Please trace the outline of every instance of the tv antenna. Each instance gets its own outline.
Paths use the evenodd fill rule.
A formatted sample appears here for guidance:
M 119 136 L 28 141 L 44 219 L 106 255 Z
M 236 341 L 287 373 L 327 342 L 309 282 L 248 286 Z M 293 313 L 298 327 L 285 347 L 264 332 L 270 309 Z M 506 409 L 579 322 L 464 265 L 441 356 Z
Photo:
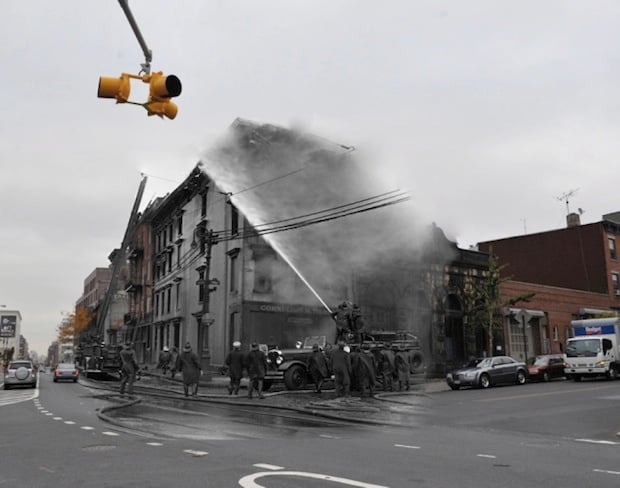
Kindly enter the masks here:
M 579 188 L 575 189 L 572 189 L 557 197 L 556 198 L 557 200 L 565 202 L 567 215 L 571 214 L 570 213 L 569 208 L 569 199 L 575 195 L 579 189 Z

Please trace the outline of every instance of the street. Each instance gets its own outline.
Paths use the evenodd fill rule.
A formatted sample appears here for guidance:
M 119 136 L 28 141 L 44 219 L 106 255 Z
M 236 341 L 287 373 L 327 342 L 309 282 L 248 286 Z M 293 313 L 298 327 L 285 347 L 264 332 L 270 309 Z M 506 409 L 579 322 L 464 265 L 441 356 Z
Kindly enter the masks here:
M 590 381 L 575 383 L 567 381 L 458 391 L 436 388 L 432 393 L 407 395 L 409 401 L 417 404 L 414 422 L 405 426 L 335 423 L 326 419 L 296 420 L 294 414 L 253 415 L 251 408 L 193 402 L 191 412 L 184 410 L 182 401 L 174 407 L 161 401 L 158 405 L 144 401 L 125 412 L 117 410 L 114 424 L 102 421 L 96 414 L 112 402 L 98 391 L 74 383 L 53 383 L 50 374 L 40 374 L 38 389 L 0 391 L 0 412 L 2 420 L 2 464 L 0 486 L 168 487 L 181 485 L 192 487 L 328 487 L 332 486 L 389 487 L 430 486 L 436 487 L 523 486 L 545 486 L 551 481 L 567 488 L 620 483 L 620 440 L 616 435 L 620 428 L 616 413 L 620 400 L 620 382 Z

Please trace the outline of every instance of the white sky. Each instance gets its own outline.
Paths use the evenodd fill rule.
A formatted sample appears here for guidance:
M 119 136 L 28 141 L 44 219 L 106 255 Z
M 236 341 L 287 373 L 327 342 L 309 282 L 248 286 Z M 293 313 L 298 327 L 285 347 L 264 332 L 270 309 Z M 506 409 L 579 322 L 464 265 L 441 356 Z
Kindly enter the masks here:
M 571 212 L 583 208 L 582 223 L 599 221 L 604 213 L 619 210 L 615 168 L 619 151 L 620 1 L 504 1 L 230 0 L 130 0 L 130 6 L 153 56 L 152 70 L 178 75 L 184 85 L 175 121 L 146 116 L 144 109 L 96 98 L 98 77 L 138 72 L 145 58 L 117 0 L 3 0 L 0 54 L 2 101 L 0 111 L 0 240 L 0 304 L 22 311 L 22 333 L 35 351 L 45 354 L 64 311 L 71 311 L 82 292 L 84 278 L 97 266 L 108 266 L 107 254 L 120 244 L 143 171 L 150 176 L 143 202 L 172 190 L 189 174 L 201 155 L 236 117 L 299 128 L 358 149 L 370 166 L 396 186 L 410 191 L 418 211 L 442 227 L 462 248 L 485 240 L 564 227 L 567 206 L 555 197 L 578 188 L 570 203 Z M 146 100 L 146 84 L 132 82 L 132 100 Z

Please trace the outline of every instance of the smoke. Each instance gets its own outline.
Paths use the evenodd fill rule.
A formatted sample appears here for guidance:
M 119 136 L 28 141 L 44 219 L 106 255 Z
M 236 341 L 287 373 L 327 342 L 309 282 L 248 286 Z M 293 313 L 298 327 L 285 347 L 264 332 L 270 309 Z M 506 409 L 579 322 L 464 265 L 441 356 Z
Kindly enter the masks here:
M 294 130 L 237 119 L 227 134 L 203 156 L 203 169 L 221 190 L 231 194 L 231 201 L 254 226 L 282 221 L 342 206 L 381 195 L 389 201 L 397 188 L 389 187 L 377 176 L 378 170 L 389 173 L 390 179 L 394 180 L 393 168 L 385 161 L 366 161 L 352 148 Z M 333 304 L 349 297 L 343 295 L 352 283 L 352 275 L 379 275 L 419 263 L 430 252 L 445 252 L 432 247 L 433 236 L 429 222 L 417 214 L 412 203 L 408 201 L 362 213 L 358 213 L 297 229 L 263 236 L 276 250 L 287 257 L 290 261 L 326 301 Z M 303 303 L 315 299 L 304 289 L 298 290 L 285 280 L 286 273 L 280 273 L 274 268 L 272 288 L 287 302 Z

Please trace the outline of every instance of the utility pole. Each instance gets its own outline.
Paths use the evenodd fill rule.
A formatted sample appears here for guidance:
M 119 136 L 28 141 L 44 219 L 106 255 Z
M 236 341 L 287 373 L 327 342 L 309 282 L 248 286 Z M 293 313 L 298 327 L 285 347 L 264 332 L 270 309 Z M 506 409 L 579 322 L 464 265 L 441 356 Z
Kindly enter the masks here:
M 216 286 L 211 285 L 219 285 L 219 280 L 210 278 L 210 272 L 212 253 L 212 248 L 217 242 L 212 229 L 208 230 L 204 229 L 205 235 L 205 254 L 204 269 L 202 310 L 194 315 L 196 317 L 198 330 L 197 333 L 197 353 L 200 359 L 203 371 L 203 375 L 207 381 L 211 379 L 210 362 L 211 358 L 210 354 L 209 333 L 209 327 L 214 323 L 214 319 L 210 316 L 210 294 L 216 290 Z

